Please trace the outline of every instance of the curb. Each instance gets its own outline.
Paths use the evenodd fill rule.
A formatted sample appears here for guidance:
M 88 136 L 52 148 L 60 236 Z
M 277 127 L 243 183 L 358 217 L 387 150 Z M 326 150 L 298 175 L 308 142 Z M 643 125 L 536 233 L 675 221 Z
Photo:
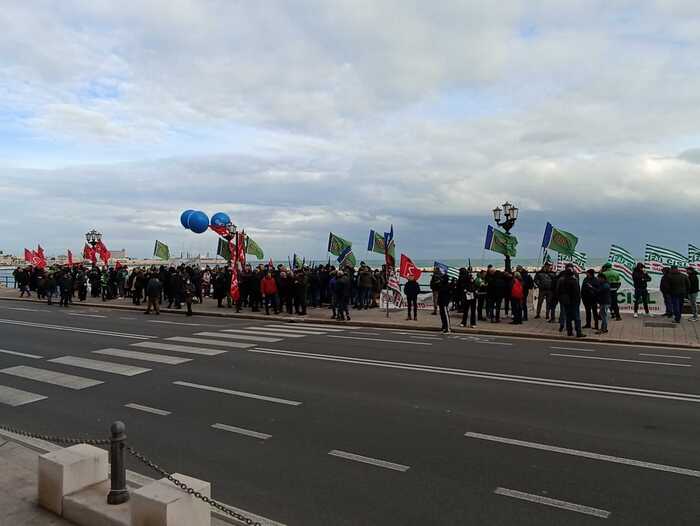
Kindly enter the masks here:
M 260 320 L 274 320 L 280 322 L 303 325 L 305 323 L 322 324 L 337 327 L 341 325 L 336 321 L 325 318 L 301 318 L 278 315 L 274 318 L 264 315 L 246 313 L 204 312 L 193 311 L 193 316 L 204 316 L 222 318 Z M 569 342 L 573 339 L 552 334 L 545 334 L 534 332 L 508 331 L 497 331 L 479 328 L 475 329 L 453 328 L 451 333 L 472 335 L 497 336 L 511 338 L 536 339 L 565 342 Z M 595 344 L 610 344 L 630 346 L 640 345 L 664 348 L 680 348 L 696 350 L 700 349 L 700 344 L 661 342 L 650 340 L 626 340 L 609 338 L 609 339 L 595 339 L 585 340 Z M 353 321 L 352 325 L 370 328 L 391 329 L 430 332 L 440 332 L 439 327 L 407 327 L 401 324 L 393 322 L 367 321 Z M 143 311 L 142 306 L 122 305 L 103 303 L 81 302 L 72 305 L 76 307 L 87 307 L 111 309 L 129 311 Z M 0 300 L 45 304 L 44 300 L 0 296 Z M 186 315 L 183 310 L 162 308 L 162 313 Z

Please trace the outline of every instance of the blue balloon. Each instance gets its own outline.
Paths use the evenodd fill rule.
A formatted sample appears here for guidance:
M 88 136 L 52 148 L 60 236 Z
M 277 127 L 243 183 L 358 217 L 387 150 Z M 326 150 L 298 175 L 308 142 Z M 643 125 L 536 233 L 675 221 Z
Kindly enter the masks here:
M 227 213 L 222 212 L 218 212 L 211 217 L 211 226 L 225 226 L 231 222 L 230 218 Z
M 204 212 L 200 211 L 194 211 L 189 217 L 188 225 L 189 229 L 198 234 L 204 233 L 208 229 L 209 225 L 209 218 Z
M 191 209 L 188 209 L 181 214 L 181 218 L 180 218 L 182 226 L 187 229 L 189 228 L 188 224 L 191 214 L 195 211 Z

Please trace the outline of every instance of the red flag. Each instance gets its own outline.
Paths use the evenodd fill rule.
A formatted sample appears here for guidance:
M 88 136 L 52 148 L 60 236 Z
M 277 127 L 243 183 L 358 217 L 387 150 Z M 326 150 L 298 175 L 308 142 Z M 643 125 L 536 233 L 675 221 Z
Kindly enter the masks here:
M 240 232 L 238 235 L 238 261 L 242 264 L 240 265 L 245 265 L 246 261 L 246 236 L 244 232 Z
M 417 280 L 421 277 L 422 272 L 405 254 L 401 254 L 400 261 L 400 276 L 407 279 L 413 277 Z
M 101 240 L 95 246 L 95 250 L 100 257 L 104 264 L 107 264 L 111 256 L 111 252 L 107 248 Z
M 95 249 L 87 244 L 85 244 L 84 247 L 83 254 L 83 258 L 86 260 L 90 260 L 93 264 L 93 266 L 97 262 Z
M 72 267 L 73 265 L 73 257 L 72 252 L 71 250 L 67 250 L 67 264 Z
M 210 225 L 210 227 L 209 228 L 222 237 L 228 237 L 229 234 L 228 229 L 226 226 L 216 225 Z
M 117 270 L 122 268 L 123 265 L 122 264 L 120 261 L 117 261 L 115 265 L 115 269 Z
M 238 279 L 237 272 L 238 272 L 236 267 L 232 265 L 232 272 L 230 288 L 230 294 L 233 301 L 235 302 L 239 301 L 240 297 L 240 292 Z
M 32 263 L 33 259 L 33 252 L 25 248 L 24 251 L 24 256 L 25 262 L 30 263 Z
M 42 249 L 41 245 L 38 245 L 38 247 L 36 253 L 39 258 L 43 260 L 45 260 L 45 256 L 43 248 Z
M 42 269 L 46 267 L 46 260 L 44 252 L 42 247 L 39 244 L 37 251 L 32 253 L 32 264 L 37 267 Z

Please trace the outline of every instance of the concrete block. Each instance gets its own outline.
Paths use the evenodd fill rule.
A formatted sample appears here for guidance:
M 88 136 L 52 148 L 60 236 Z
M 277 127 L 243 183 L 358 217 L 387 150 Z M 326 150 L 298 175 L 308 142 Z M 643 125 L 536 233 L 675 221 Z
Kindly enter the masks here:
M 130 526 L 131 522 L 130 501 L 119 505 L 111 505 L 107 503 L 107 496 L 110 490 L 111 482 L 108 480 L 65 496 L 63 500 L 63 517 L 79 526 Z
M 211 526 L 211 511 L 209 505 L 183 491 L 168 480 L 163 478 L 133 492 L 131 499 L 131 526 Z M 180 474 L 172 474 L 177 479 L 209 498 L 211 494 L 211 487 L 210 483 Z
M 108 452 L 99 448 L 85 444 L 79 444 L 40 456 L 38 468 L 38 499 L 40 506 L 61 516 L 63 511 L 62 505 L 64 496 L 108 479 L 109 475 Z

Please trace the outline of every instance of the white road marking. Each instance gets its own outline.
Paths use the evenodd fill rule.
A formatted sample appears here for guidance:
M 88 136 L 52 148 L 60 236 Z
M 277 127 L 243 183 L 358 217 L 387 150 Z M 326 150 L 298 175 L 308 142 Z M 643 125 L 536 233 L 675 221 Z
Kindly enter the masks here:
M 333 324 L 318 324 L 302 322 L 300 323 L 294 323 L 288 324 L 292 326 L 307 327 L 315 329 L 328 330 L 336 331 L 349 330 L 360 330 L 366 328 L 359 326 L 349 326 L 343 325 L 342 328 L 333 328 Z
M 262 348 L 258 347 L 247 352 L 259 353 L 287 357 L 311 359 L 360 365 L 441 374 L 511 382 L 562 388 L 610 393 L 634 396 L 700 403 L 700 395 L 696 394 L 649 390 L 638 388 L 543 378 L 479 371 L 458 369 L 389 361 L 382 361 L 352 357 Z
M 500 487 L 493 492 L 496 494 L 536 503 L 580 513 L 606 519 L 612 514 L 609 511 L 551 498 Z
M 122 364 L 72 356 L 65 356 L 49 360 L 50 362 L 77 367 L 126 376 L 133 376 L 151 371 L 151 369 L 127 365 Z
M 575 348 L 569 347 L 557 347 L 553 346 L 549 349 L 556 350 L 571 351 L 592 352 L 596 352 L 596 350 L 594 349 Z
M 202 324 L 194 323 L 175 322 L 163 320 L 149 320 L 149 323 L 169 324 L 173 325 L 190 326 L 202 326 Z
M 171 414 L 171 412 L 147 406 L 134 403 L 125 404 L 125 407 L 146 412 L 154 414 L 161 416 L 167 416 Z
M 283 329 L 272 327 L 266 326 L 264 327 L 251 327 L 246 329 L 257 330 L 262 330 L 266 331 L 270 334 L 292 334 L 304 336 L 323 335 L 328 333 L 320 331 L 305 330 L 289 329 Z
M 94 318 L 107 318 L 107 316 L 103 315 L 85 314 L 69 312 L 67 312 L 66 315 L 73 316 L 89 317 Z
M 123 320 L 136 320 L 136 318 L 130 317 L 121 317 L 118 319 Z
M 8 354 L 13 355 L 29 358 L 36 359 L 40 359 L 44 357 L 42 356 L 31 354 L 8 350 L 0 349 L 0 353 Z
M 404 472 L 410 469 L 409 466 L 372 458 L 339 450 L 331 450 L 328 455 L 355 461 L 380 467 L 397 471 Z
M 243 334 L 243 335 L 231 333 L 207 332 L 200 332 L 195 334 L 195 336 L 211 337 L 216 338 L 226 338 L 247 341 L 271 343 L 282 341 L 282 338 L 273 338 L 260 336 L 248 335 Z
M 93 351 L 92 352 L 96 354 L 115 356 L 123 358 L 161 363 L 172 365 L 177 365 L 191 361 L 193 359 L 164 355 L 160 354 L 134 351 L 111 348 L 104 349 Z
M 325 327 L 314 326 L 305 324 L 269 324 L 264 326 L 267 328 L 275 328 L 288 330 L 302 332 L 311 332 L 315 333 L 324 332 L 343 332 L 344 329 L 339 328 L 331 326 Z
M 187 346 L 155 342 L 138 342 L 130 345 L 136 347 L 170 351 L 198 355 L 213 356 L 225 353 L 228 351 L 221 349 L 211 349 Z
M 105 331 L 78 327 L 46 324 L 6 319 L 0 319 L 0 323 L 37 328 L 41 328 L 53 330 L 65 331 L 100 335 L 145 340 L 155 338 L 154 336 L 140 335 L 109 331 Z
M 56 385 L 67 388 L 78 390 L 98 385 L 104 382 L 92 379 L 53 371 L 26 366 L 16 366 L 0 370 L 0 372 L 40 382 Z
M 249 335 L 270 336 L 290 338 L 302 338 L 308 336 L 307 334 L 298 334 L 300 333 L 277 331 L 273 332 L 268 329 L 267 330 L 259 329 L 224 329 L 223 332 L 230 333 L 234 333 L 238 334 Z
M 3 404 L 15 407 L 45 399 L 48 397 L 6 386 L 0 385 L 0 404 Z
M 681 356 L 662 354 L 661 354 L 639 353 L 640 356 L 661 357 L 668 358 L 683 359 L 690 360 L 693 358 L 691 357 L 685 356 Z
M 550 353 L 550 356 L 562 357 L 575 358 L 597 360 L 605 361 L 622 362 L 643 364 L 658 365 L 680 367 L 693 367 L 689 364 L 669 363 L 665 362 L 645 361 L 626 359 L 621 359 L 601 357 L 587 356 L 580 356 L 576 355 L 564 354 Z
M 264 440 L 270 439 L 272 435 L 267 434 L 242 428 L 231 426 L 219 423 L 213 425 L 210 427 L 217 429 L 252 437 Z
M 482 344 L 491 345 L 512 346 L 513 344 L 514 343 L 506 342 L 502 342 L 483 340 L 463 340 L 466 341 L 471 341 L 475 343 Z
M 0 307 L 0 309 L 11 310 L 17 311 L 36 312 L 50 312 L 50 311 L 43 309 L 36 309 L 17 307 L 8 307 L 2 306 L 4 307 Z
M 192 383 L 181 381 L 176 381 L 172 384 L 180 386 L 193 388 L 236 396 L 277 403 L 284 405 L 298 406 L 302 404 L 302 402 L 295 401 L 279 398 L 238 391 L 231 390 L 223 388 Z
M 614 456 L 561 447 L 513 439 L 502 437 L 479 433 L 467 432 L 466 437 L 523 447 L 563 454 L 601 461 L 625 465 L 647 469 L 678 474 L 693 477 L 700 478 L 700 471 L 691 469 L 660 464 Z
M 356 340 L 370 341 L 392 343 L 396 343 L 412 345 L 417 345 L 432 346 L 432 343 L 424 342 L 407 341 L 397 340 L 384 339 L 361 337 L 348 336 L 332 335 L 328 335 L 329 338 L 351 339 Z
M 355 334 L 367 336 L 377 336 L 381 335 L 379 333 L 369 332 L 362 332 L 358 331 L 353 334 Z
M 201 344 L 208 345 L 213 345 L 232 348 L 243 349 L 249 348 L 254 346 L 256 344 L 251 344 L 235 342 L 221 341 L 207 339 L 186 337 L 170 337 L 165 340 L 171 341 L 187 343 Z

